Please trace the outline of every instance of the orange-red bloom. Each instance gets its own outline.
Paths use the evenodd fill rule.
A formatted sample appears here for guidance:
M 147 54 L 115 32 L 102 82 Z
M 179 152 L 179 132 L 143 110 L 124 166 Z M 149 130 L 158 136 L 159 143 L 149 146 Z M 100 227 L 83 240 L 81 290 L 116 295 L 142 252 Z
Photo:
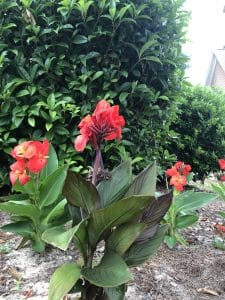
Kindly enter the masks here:
M 183 175 L 181 175 L 177 174 L 179 175 L 173 176 L 171 177 L 170 181 L 170 185 L 174 185 L 174 186 L 178 191 L 182 191 L 184 186 L 187 185 L 187 181 L 185 176 Z
M 22 160 L 18 160 L 18 161 L 11 165 L 10 167 L 11 171 L 9 176 L 12 184 L 13 186 L 16 183 L 17 179 L 18 179 L 21 185 L 25 185 L 30 179 L 30 177 L 26 172 L 26 163 Z
M 32 143 L 34 142 L 30 141 L 25 141 L 15 147 L 11 152 L 12 157 L 16 159 L 17 160 L 25 159 L 29 159 L 35 155 L 36 151 L 36 149 Z
M 225 233 L 225 226 L 224 226 L 220 224 L 217 223 L 213 226 L 221 233 Z
M 125 125 L 125 121 L 123 116 L 119 115 L 119 106 L 117 105 L 112 106 L 105 100 L 101 100 L 97 105 L 95 110 L 92 115 L 88 115 L 80 122 L 78 126 L 81 134 L 77 137 L 75 141 L 74 146 L 77 151 L 83 151 L 85 148 L 87 143 L 90 143 L 95 150 L 98 150 L 103 139 L 104 140 L 111 140 L 115 139 L 120 140 L 121 138 L 122 131 L 121 127 Z
M 174 186 L 178 191 L 182 191 L 184 186 L 187 185 L 187 181 L 186 176 L 190 173 L 191 169 L 191 166 L 181 161 L 177 161 L 172 168 L 166 170 L 165 175 L 171 177 L 170 181 L 170 185 L 174 185 Z
M 225 170 L 225 160 L 223 159 L 219 159 L 218 162 L 219 166 L 221 170 Z
M 47 160 L 49 151 L 49 147 L 50 145 L 48 140 L 44 140 L 43 142 L 37 141 L 33 141 L 32 144 L 35 148 L 36 150 L 33 156 L 28 160 L 27 165 L 28 170 L 33 173 L 37 173 L 41 171 L 47 163 Z

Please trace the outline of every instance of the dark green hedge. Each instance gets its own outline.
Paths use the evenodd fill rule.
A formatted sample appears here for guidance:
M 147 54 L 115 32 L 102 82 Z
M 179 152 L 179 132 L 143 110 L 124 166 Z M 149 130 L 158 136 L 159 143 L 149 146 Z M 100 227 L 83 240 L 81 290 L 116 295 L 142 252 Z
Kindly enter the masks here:
M 126 0 L 115 1 L 103 0 L 96 1 L 72 0 L 55 1 L 49 0 L 1 0 L 0 5 L 0 155 L 2 159 L 1 172 L 2 181 L 5 174 L 4 167 L 8 167 L 8 159 L 5 155 L 14 145 L 23 139 L 36 139 L 48 137 L 57 149 L 61 162 L 65 161 L 82 171 L 84 155 L 77 154 L 73 149 L 73 141 L 78 132 L 76 127 L 81 117 L 88 113 L 100 98 L 110 99 L 121 106 L 121 110 L 127 121 L 123 142 L 113 150 L 110 143 L 105 147 L 112 161 L 117 160 L 126 155 L 124 148 L 134 157 L 143 157 L 143 164 L 154 157 L 160 159 L 161 163 L 170 156 L 166 150 L 170 124 L 176 113 L 176 98 L 179 91 L 186 59 L 180 51 L 184 36 L 184 29 L 187 22 L 187 13 L 181 11 L 182 0 L 136 0 L 132 1 Z M 86 152 L 86 159 L 90 165 L 89 157 Z
M 203 179 L 212 171 L 218 171 L 218 158 L 225 158 L 225 94 L 223 91 L 206 87 L 186 85 L 183 90 L 183 101 L 179 107 L 180 111 L 177 120 L 172 124 L 172 128 L 177 134 L 177 136 L 171 144 L 170 149 L 172 153 L 176 154 L 179 160 L 183 160 L 187 163 L 191 164 L 197 179 Z

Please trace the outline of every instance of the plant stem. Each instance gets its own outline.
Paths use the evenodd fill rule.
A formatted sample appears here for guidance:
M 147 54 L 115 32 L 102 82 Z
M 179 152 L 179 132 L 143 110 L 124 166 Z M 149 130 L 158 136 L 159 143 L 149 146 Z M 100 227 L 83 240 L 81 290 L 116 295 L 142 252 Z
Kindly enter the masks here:
M 100 170 L 103 169 L 103 164 L 102 157 L 100 149 L 97 149 L 96 151 L 96 155 L 94 163 L 93 173 L 92 178 L 92 184 L 95 185 L 97 184 L 97 177 Z

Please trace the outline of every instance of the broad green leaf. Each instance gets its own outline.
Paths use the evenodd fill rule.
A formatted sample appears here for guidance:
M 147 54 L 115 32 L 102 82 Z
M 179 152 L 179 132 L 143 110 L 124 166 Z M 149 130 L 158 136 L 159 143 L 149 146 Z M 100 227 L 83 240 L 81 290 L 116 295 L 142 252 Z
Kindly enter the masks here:
M 187 192 L 179 194 L 180 195 L 176 196 L 174 204 L 173 203 L 174 208 L 174 212 L 176 213 L 180 211 L 194 211 L 199 208 L 200 208 L 205 205 L 216 199 L 216 195 L 212 193 L 203 192 L 199 192 L 187 191 Z
M 65 251 L 68 247 L 75 233 L 78 229 L 79 227 L 79 223 L 78 225 L 67 230 L 63 227 L 65 226 L 58 226 L 47 229 L 42 235 L 42 239 L 47 243 L 52 245 L 60 249 Z
M 88 38 L 86 36 L 82 35 L 76 35 L 72 42 L 75 44 L 83 44 L 88 42 Z
M 18 234 L 24 237 L 30 238 L 34 232 L 34 228 L 28 222 L 24 221 L 19 221 L 17 222 L 8 224 L 1 227 L 1 230 L 8 232 L 10 232 Z
M 105 292 L 109 299 L 110 300 L 124 300 L 126 290 L 126 286 L 124 285 L 120 285 L 120 286 L 108 288 L 104 288 L 104 292 Z
M 157 176 L 156 173 L 156 165 L 154 161 L 152 164 L 151 164 L 144 170 L 138 175 L 136 177 L 131 184 L 128 190 L 125 195 L 125 196 L 136 195 L 149 195 L 153 196 L 155 195 L 156 183 Z
M 92 82 L 93 81 L 97 79 L 103 75 L 105 73 L 103 71 L 99 71 L 97 72 L 96 72 L 92 78 Z
M 225 218 L 225 212 L 220 211 L 218 212 L 216 213 L 224 218 Z
M 45 206 L 47 206 L 55 202 L 58 198 L 62 191 L 62 190 L 67 173 L 67 166 L 62 166 L 52 173 L 47 177 L 45 179 L 42 184 L 40 188 L 40 206 L 41 208 Z
M 57 170 L 58 166 L 58 160 L 57 155 L 53 146 L 51 144 L 50 148 L 48 161 L 46 165 L 42 171 L 40 173 L 40 180 L 43 180 L 52 173 Z
M 164 238 L 165 233 L 168 229 L 167 225 L 164 225 L 159 227 L 156 234 L 146 242 L 142 243 L 136 243 L 130 247 L 128 251 L 124 254 L 124 259 L 128 266 L 136 266 L 144 262 L 154 255 L 157 250 L 161 244 Z
M 0 202 L 13 201 L 13 200 L 16 201 L 20 201 L 29 200 L 29 195 L 27 194 L 12 194 L 14 195 L 4 196 L 0 197 Z
M 48 300 L 61 300 L 63 296 L 65 296 L 72 288 L 80 277 L 80 266 L 74 263 L 67 263 L 58 268 L 53 274 L 50 281 L 49 287 Z
M 137 238 L 140 234 L 145 228 L 147 224 L 135 223 L 128 223 L 118 227 L 114 230 L 110 236 L 107 241 L 107 250 L 115 252 L 119 254 L 119 255 L 123 255 Z
M 115 168 L 110 174 L 110 179 L 105 181 L 100 182 L 97 188 L 100 195 L 101 206 L 103 207 L 123 197 L 131 181 L 132 176 L 131 163 L 128 159 Z
M 140 50 L 139 55 L 140 59 L 141 58 L 145 51 L 146 51 L 153 46 L 155 46 L 158 42 L 156 40 L 152 39 L 153 40 L 150 40 L 144 44 Z
M 97 209 L 100 205 L 100 201 L 98 192 L 96 188 L 92 183 L 87 181 L 80 175 L 71 171 L 68 171 L 63 190 L 63 194 L 67 199 L 69 203 L 75 206 L 81 207 L 82 208 L 89 214 Z
M 76 232 L 75 231 L 73 239 L 74 241 L 76 246 L 83 256 L 84 260 L 87 261 L 88 249 L 89 249 L 87 241 L 88 236 L 87 235 L 87 220 L 84 220 L 78 224 L 78 228 Z
M 135 220 L 146 207 L 148 205 L 154 200 L 154 197 L 148 196 L 133 196 L 124 198 L 115 202 L 104 208 L 96 211 L 91 215 L 88 230 L 90 242 L 94 247 L 102 235 L 104 233 L 111 228 L 118 226 L 125 223 Z
M 175 223 L 176 228 L 184 228 L 189 226 L 193 224 L 198 221 L 198 216 L 196 215 L 186 215 L 182 216 L 178 215 L 176 218 L 176 225 Z
M 177 240 L 175 236 L 170 236 L 166 235 L 164 239 L 164 241 L 168 247 L 168 248 L 173 249 L 175 246 L 177 242 Z
M 0 204 L 0 211 L 2 211 L 7 212 L 16 216 L 19 216 L 26 217 L 32 220 L 36 226 L 39 222 L 40 216 L 40 212 L 38 208 L 36 206 L 25 201 L 7 201 L 9 202 L 1 203 Z
M 53 208 L 47 215 L 42 222 L 43 223 L 51 223 L 53 220 L 58 218 L 64 214 L 65 205 L 67 204 L 67 200 L 65 199 L 64 199 L 61 201 L 55 206 Z
M 125 283 L 131 279 L 132 279 L 132 277 L 126 264 L 122 258 L 117 254 L 112 252 L 110 252 L 105 254 L 100 263 L 100 264 L 92 269 L 90 268 L 82 268 L 81 273 L 85 279 L 86 279 L 93 284 L 97 286 L 104 287 L 115 287 L 124 283 Z
M 222 183 L 215 185 L 216 184 L 212 184 L 212 186 L 214 190 L 218 195 L 219 196 L 224 200 L 225 200 L 225 187 L 223 183 Z

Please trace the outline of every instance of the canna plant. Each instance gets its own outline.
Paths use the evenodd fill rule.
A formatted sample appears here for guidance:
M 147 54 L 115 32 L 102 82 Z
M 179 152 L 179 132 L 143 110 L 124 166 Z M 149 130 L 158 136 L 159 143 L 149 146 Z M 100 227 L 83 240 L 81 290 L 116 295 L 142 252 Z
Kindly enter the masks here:
M 181 233 L 181 230 L 192 225 L 199 220 L 199 216 L 197 210 L 203 206 L 207 204 L 216 198 L 216 195 L 212 193 L 202 192 L 195 192 L 191 190 L 183 192 L 184 188 L 188 183 L 192 176 L 191 172 L 191 166 L 181 161 L 177 161 L 174 166 L 166 171 L 166 176 L 171 177 L 169 184 L 174 186 L 173 199 L 170 207 L 167 213 L 164 218 L 164 220 L 168 225 L 168 230 L 165 236 L 164 240 L 168 247 L 171 248 L 175 247 L 177 242 L 183 245 L 188 245 L 185 239 Z
M 17 160 L 10 166 L 11 170 L 9 175 L 14 191 L 18 193 L 8 196 L 0 197 L 0 211 L 6 212 L 12 215 L 12 223 L 6 225 L 1 227 L 2 230 L 15 233 L 22 236 L 21 246 L 31 241 L 33 249 L 38 252 L 44 251 L 46 243 L 41 238 L 43 232 L 47 229 L 62 223 L 66 222 L 66 215 L 65 210 L 67 202 L 61 193 L 66 176 L 67 166 L 58 167 L 58 159 L 52 146 L 51 148 L 47 139 L 42 142 L 38 141 L 30 141 L 24 142 L 16 146 L 11 152 L 11 156 Z
M 65 264 L 59 267 L 53 274 L 50 282 L 48 300 L 59 300 L 72 290 L 80 293 L 80 299 L 104 299 L 115 300 L 124 299 L 126 288 L 126 284 L 132 277 L 128 267 L 136 266 L 144 262 L 154 254 L 162 242 L 167 229 L 167 225 L 160 225 L 161 220 L 169 208 L 172 197 L 171 192 L 158 198 L 155 197 L 156 179 L 156 166 L 154 162 L 134 178 L 132 174 L 131 161 L 124 161 L 111 172 L 104 169 L 102 154 L 102 144 L 103 140 L 121 139 L 122 128 L 125 124 L 125 120 L 119 113 L 119 105 L 110 106 L 105 100 L 101 100 L 92 115 L 87 115 L 79 124 L 80 134 L 75 141 L 75 149 L 80 152 L 84 150 L 87 144 L 91 145 L 96 154 L 94 163 L 87 180 L 78 174 L 68 170 L 63 190 L 63 194 L 67 199 L 73 223 L 66 226 L 57 226 L 46 230 L 41 236 L 44 241 L 65 251 L 73 239 L 82 259 L 79 263 L 74 262 Z M 103 255 L 98 257 L 97 252 L 99 245 L 104 248 Z

